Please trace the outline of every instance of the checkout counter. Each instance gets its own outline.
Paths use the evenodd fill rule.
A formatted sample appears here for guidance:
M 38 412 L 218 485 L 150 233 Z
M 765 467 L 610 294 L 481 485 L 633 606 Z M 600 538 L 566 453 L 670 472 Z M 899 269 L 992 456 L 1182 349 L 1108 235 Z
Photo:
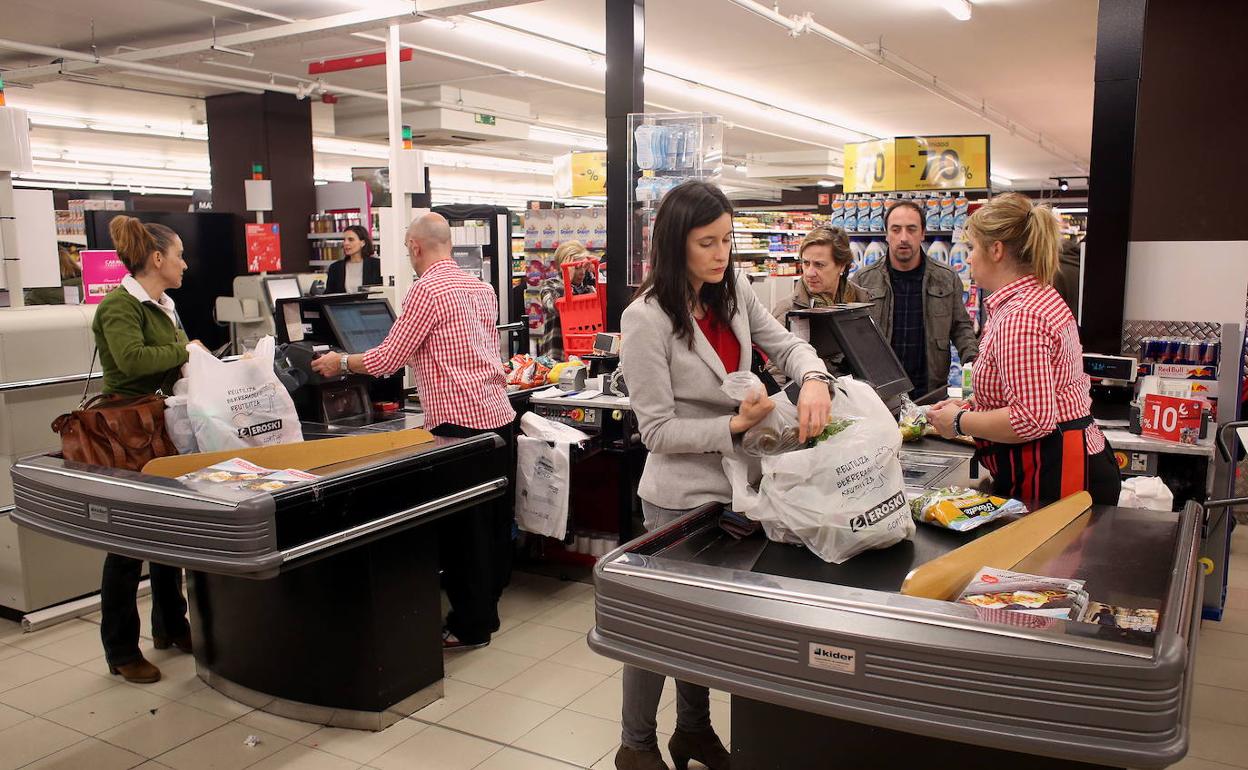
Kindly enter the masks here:
M 760 533 L 738 540 L 720 528 L 718 506 L 699 509 L 606 555 L 595 567 L 596 624 L 589 637 L 590 648 L 610 658 L 731 693 L 733 763 L 747 768 L 892 768 L 913 763 L 928 768 L 1163 767 L 1185 755 L 1203 574 L 1199 566 L 1203 512 L 1193 504 L 1177 514 L 1095 506 L 1036 549 L 1014 569 L 1042 575 L 1083 579 L 1093 600 L 1124 607 L 1159 609 L 1161 622 L 1153 634 L 1050 619 L 902 595 L 899 588 L 911 570 L 1005 524 L 996 521 L 964 534 L 920 524 L 913 540 L 861 554 L 840 565 L 826 563 L 802 547 L 770 542 Z M 897 390 L 900 366 L 878 331 L 869 335 L 850 308 L 804 312 L 812 340 L 835 340 L 855 370 L 878 387 L 886 403 Z M 968 446 L 931 438 L 904 447 L 901 456 L 908 493 L 949 485 L 974 486 Z
M 442 651 L 436 520 L 449 515 L 473 515 L 473 509 L 505 493 L 509 459 L 502 439 L 488 434 L 468 439 L 440 439 L 314 469 L 319 478 L 272 492 L 204 489 L 153 475 L 67 462 L 55 454 L 38 454 L 19 461 L 12 470 L 16 502 L 12 518 L 21 527 L 72 543 L 185 568 L 197 670 L 202 680 L 231 698 L 271 713 L 320 724 L 379 730 L 441 697 Z M 357 375 L 324 381 L 306 368 L 307 355 L 322 348 L 356 352 L 385 333 L 394 318 L 386 301 L 337 295 L 279 300 L 287 379 L 299 408 L 305 439 L 369 435 L 415 427 L 417 416 L 388 406 L 401 391 L 400 377 L 377 380 Z

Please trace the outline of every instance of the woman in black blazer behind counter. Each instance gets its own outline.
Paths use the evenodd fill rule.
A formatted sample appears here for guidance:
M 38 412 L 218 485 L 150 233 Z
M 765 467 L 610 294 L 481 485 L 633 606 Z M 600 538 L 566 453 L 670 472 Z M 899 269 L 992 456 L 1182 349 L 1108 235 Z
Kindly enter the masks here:
M 374 250 L 370 235 L 366 229 L 361 226 L 349 226 L 344 232 L 343 241 L 344 258 L 333 263 L 328 270 L 326 293 L 356 292 L 365 286 L 381 285 L 382 281 L 380 260 L 372 256 Z

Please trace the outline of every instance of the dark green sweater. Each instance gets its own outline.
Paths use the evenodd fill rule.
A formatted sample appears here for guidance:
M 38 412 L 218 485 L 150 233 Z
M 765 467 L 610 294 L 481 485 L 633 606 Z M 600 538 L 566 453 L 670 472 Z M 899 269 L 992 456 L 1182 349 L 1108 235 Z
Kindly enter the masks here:
M 124 396 L 151 395 L 159 390 L 171 396 L 173 383 L 178 379 L 180 367 L 190 358 L 185 348 L 189 341 L 184 332 L 175 325 L 161 308 L 153 303 L 142 303 L 121 286 L 108 293 L 97 307 L 92 325 L 103 377 L 103 393 Z

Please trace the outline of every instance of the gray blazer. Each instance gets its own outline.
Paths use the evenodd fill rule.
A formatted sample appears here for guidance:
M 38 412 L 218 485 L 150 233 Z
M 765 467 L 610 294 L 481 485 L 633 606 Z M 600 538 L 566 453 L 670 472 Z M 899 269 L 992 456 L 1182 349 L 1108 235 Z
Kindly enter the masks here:
M 633 301 L 622 315 L 621 365 L 643 441 L 649 452 L 638 490 L 639 498 L 666 509 L 687 510 L 709 502 L 731 502 L 731 488 L 722 468 L 722 456 L 736 451 L 729 423 L 739 404 L 719 390 L 727 370 L 695 321 L 693 347 L 676 338 L 672 323 L 658 303 L 647 296 Z M 769 358 L 792 379 L 800 379 L 805 373 L 828 371 L 811 346 L 787 331 L 758 299 L 745 281 L 737 285 L 738 311 L 730 325 L 742 348 L 738 371 L 750 369 L 752 345 L 758 345 Z

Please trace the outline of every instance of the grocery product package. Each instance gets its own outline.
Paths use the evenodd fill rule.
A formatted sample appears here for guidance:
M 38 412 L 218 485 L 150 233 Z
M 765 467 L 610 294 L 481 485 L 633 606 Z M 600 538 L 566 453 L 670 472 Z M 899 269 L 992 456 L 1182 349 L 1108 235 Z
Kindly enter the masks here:
M 1016 514 L 1025 514 L 1029 511 L 1021 501 L 993 496 L 963 487 L 948 487 L 929 491 L 911 501 L 911 510 L 915 520 L 957 531 L 968 531 L 999 518 Z
M 898 423 L 902 438 L 904 442 L 916 441 L 923 437 L 928 425 L 927 416 L 928 408 L 916 405 L 908 396 L 903 394 L 901 400 Z
M 812 446 L 846 428 L 853 418 L 833 419 L 819 436 L 813 437 L 804 444 L 799 441 L 798 408 L 782 390 L 769 398 L 776 406 L 763 420 L 742 435 L 741 450 L 753 457 L 776 455 Z M 720 389 L 733 400 L 743 401 L 750 393 L 765 388 L 760 379 L 753 372 L 734 372 L 727 375 Z
M 1084 590 L 1084 580 L 1048 577 L 983 566 L 960 594 L 958 603 L 991 610 L 1005 610 L 1054 619 L 1077 620 L 1082 617 L 1088 603 L 1088 595 Z
M 732 509 L 761 524 L 769 539 L 802 544 L 827 562 L 841 563 L 865 550 L 887 547 L 912 537 L 916 528 L 906 502 L 898 453 L 902 441 L 892 415 L 869 384 L 846 377 L 836 380 L 828 436 L 811 447 L 753 458 L 743 453 L 724 457 L 723 466 L 733 488 Z
M 300 421 L 291 397 L 274 372 L 275 343 L 272 336 L 265 336 L 258 341 L 254 350 L 245 357 L 229 362 L 219 360 L 201 346 L 188 345 L 189 359 L 184 369 L 188 383 L 187 414 L 200 452 L 205 452 L 299 442 L 303 439 Z

